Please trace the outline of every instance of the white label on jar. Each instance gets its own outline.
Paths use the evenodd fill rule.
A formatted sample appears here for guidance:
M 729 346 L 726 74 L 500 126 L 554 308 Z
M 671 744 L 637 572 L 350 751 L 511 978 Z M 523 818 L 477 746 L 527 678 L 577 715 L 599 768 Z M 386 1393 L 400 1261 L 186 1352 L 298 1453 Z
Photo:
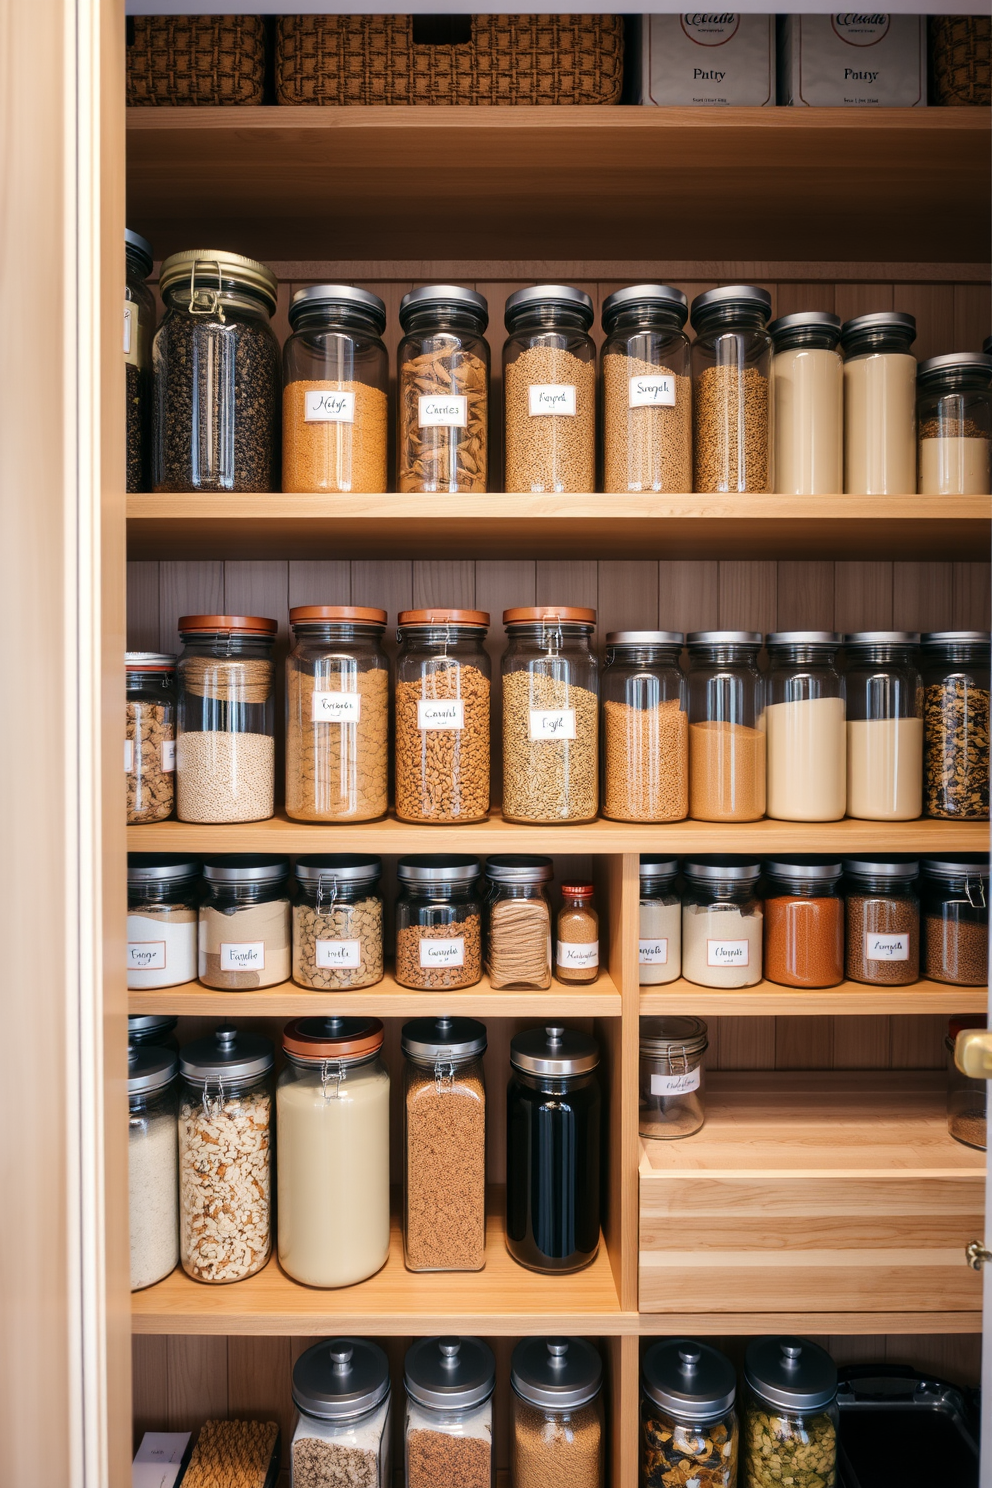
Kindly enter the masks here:
M 135 302 L 126 300 L 123 303 L 123 351 L 125 358 L 132 359 L 132 347 L 136 348 L 137 338 L 135 333 L 136 311 Z
M 674 375 L 658 375 L 656 376 L 637 376 L 629 378 L 629 407 L 658 406 L 674 406 L 676 401 L 676 387 Z
M 639 965 L 668 965 L 668 938 L 661 938 L 648 940 L 640 939 L 639 944 Z
M 529 714 L 529 736 L 531 740 L 553 740 L 557 739 L 574 740 L 576 736 L 575 709 L 545 710 L 530 709 Z
M 736 940 L 723 940 L 707 939 L 707 967 L 745 966 L 749 966 L 749 943 L 748 939 Z
M 464 965 L 464 953 L 465 941 L 463 937 L 444 939 L 433 939 L 421 938 L 419 945 L 419 960 L 421 968 L 456 967 Z
M 417 726 L 419 730 L 463 730 L 465 726 L 464 717 L 464 701 L 457 699 L 436 701 L 417 701 Z
M 566 943 L 559 940 L 557 944 L 557 964 L 563 968 L 587 969 L 599 966 L 599 945 L 598 941 L 583 943 Z
M 312 695 L 311 708 L 311 721 L 321 721 L 335 723 L 359 723 L 361 714 L 361 694 L 356 692 L 329 691 L 323 692 L 314 691 Z
M 163 773 L 172 773 L 175 769 L 175 739 L 171 740 L 163 740 L 161 751 L 161 768 Z
M 166 969 L 167 964 L 166 949 L 166 941 L 127 942 L 127 968 L 134 970 L 153 970 Z
M 355 416 L 355 395 L 353 391 L 309 390 L 305 394 L 304 422 L 334 422 L 353 423 Z
M 910 953 L 909 934 L 875 934 L 865 931 L 865 955 L 867 960 L 898 961 L 908 961 Z
M 570 385 L 546 384 L 548 385 L 531 385 L 528 390 L 529 396 L 529 416 L 555 415 L 576 416 L 576 386 Z
M 125 772 L 131 772 L 134 768 L 134 741 L 131 739 L 125 739 L 124 744 L 124 766 Z
M 699 1067 L 678 1074 L 650 1074 L 650 1089 L 652 1095 L 673 1095 L 690 1092 L 699 1088 L 701 1083 L 701 1068 Z
M 319 969 L 356 968 L 361 967 L 361 942 L 357 940 L 324 940 L 318 939 L 315 943 L 315 964 Z
M 254 943 L 220 943 L 220 970 L 234 972 L 246 970 L 265 970 L 264 941 Z
M 420 427 L 466 427 L 468 422 L 467 415 L 467 395 L 452 395 L 441 397 L 434 395 L 422 395 L 418 398 Z

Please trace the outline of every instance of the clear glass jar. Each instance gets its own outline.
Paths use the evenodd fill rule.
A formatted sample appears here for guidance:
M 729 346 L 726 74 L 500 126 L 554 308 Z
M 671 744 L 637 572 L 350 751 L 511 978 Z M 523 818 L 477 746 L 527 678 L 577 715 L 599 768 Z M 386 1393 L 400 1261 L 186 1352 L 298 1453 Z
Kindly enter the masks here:
M 916 663 L 920 634 L 907 632 L 860 632 L 846 635 L 847 791 L 847 816 L 861 819 L 894 821 L 916 819 L 922 813 L 924 724 L 922 679 Z
M 681 900 L 677 886 L 678 860 L 641 853 L 639 867 L 639 982 L 641 986 L 661 985 L 677 980 L 681 975 Z
M 128 1150 L 130 1285 L 133 1292 L 154 1284 L 172 1272 L 179 1261 L 177 1130 L 176 1054 L 159 1046 L 130 1044 L 128 1066 L 129 1141 Z
M 554 875 L 552 860 L 546 857 L 508 854 L 489 857 L 486 863 L 486 970 L 492 989 L 543 990 L 550 988 L 552 979 L 551 907 L 547 887 Z
M 264 1268 L 272 1249 L 273 1048 L 269 1040 L 253 1032 L 224 1029 L 184 1046 L 180 1055 L 179 1123 L 180 1257 L 184 1270 L 195 1280 L 214 1284 L 240 1281 Z
M 180 821 L 219 824 L 269 819 L 274 813 L 274 667 L 272 649 L 278 627 L 275 619 L 223 615 L 182 616 L 178 624 L 184 647 L 177 666 L 178 705 L 176 762 L 177 814 Z
M 153 265 L 152 246 L 136 232 L 126 229 L 124 235 L 125 257 L 125 280 L 123 304 L 123 347 L 126 377 L 126 488 L 129 493 L 147 491 L 149 484 L 149 456 L 152 390 L 152 346 L 156 316 L 154 297 L 146 282 Z
M 685 979 L 699 985 L 718 988 L 739 988 L 758 984 L 762 979 L 763 908 L 756 892 L 762 865 L 719 856 L 687 861 L 683 869 L 684 878 L 682 918 L 682 974 Z
M 158 1014 L 128 1015 L 128 1043 L 140 1046 L 151 1045 L 179 1054 L 179 1044 L 175 1032 L 178 1022 L 178 1017 Z
M 403 1025 L 401 1047 L 405 1058 L 403 1124 L 403 1224 L 405 1264 L 410 1271 L 480 1271 L 485 1265 L 486 1223 L 486 1096 L 482 1060 L 487 1045 L 486 1026 L 472 1019 L 444 1017 L 416 1019 Z
M 989 1083 L 983 1078 L 973 1078 L 963 1073 L 956 1064 L 955 1053 L 957 1036 L 962 1030 L 973 1027 L 986 1028 L 986 1018 L 977 1017 L 951 1020 L 948 1025 L 949 1032 L 944 1042 L 947 1055 L 947 1125 L 950 1135 L 964 1144 L 983 1151 L 987 1150 L 987 1106 Z
M 548 823 L 593 821 L 598 810 L 598 662 L 590 644 L 596 621 L 596 611 L 586 608 L 537 606 L 507 609 L 502 616 L 509 641 L 501 662 L 503 685 L 503 815 L 508 821 Z
M 599 972 L 599 917 L 594 905 L 594 890 L 591 883 L 562 885 L 562 903 L 557 915 L 556 928 L 555 978 L 560 982 L 569 985 L 590 984 L 598 979 Z
M 171 816 L 174 804 L 176 703 L 175 676 L 176 656 L 146 652 L 126 652 L 125 657 L 126 716 L 124 745 L 128 825 L 158 822 Z
M 850 859 L 843 862 L 846 885 L 846 972 L 849 979 L 867 984 L 888 985 L 909 985 L 919 979 L 920 908 L 915 886 L 919 865 L 912 861 L 873 861 Z
M 910 349 L 916 337 L 915 317 L 901 312 L 883 312 L 859 316 L 845 323 L 840 337 L 844 356 L 844 386 L 845 492 L 863 495 L 905 495 L 916 491 L 916 426 L 915 413 L 917 362 Z
M 843 864 L 799 858 L 765 863 L 766 880 L 764 906 L 764 978 L 779 985 L 814 989 L 838 985 L 845 977 L 845 910 L 839 887 Z
M 503 349 L 505 417 L 505 490 L 518 493 L 587 492 L 595 491 L 596 435 L 595 345 L 588 333 L 594 319 L 593 303 L 586 293 L 563 285 L 539 285 L 516 291 L 506 300 L 505 325 L 509 334 Z
M 399 645 L 395 699 L 395 792 L 397 817 L 410 822 L 468 823 L 486 820 L 490 801 L 490 692 L 491 662 L 484 645 L 490 618 L 486 612 L 456 609 L 405 610 L 399 614 L 397 634 Z
M 752 286 L 740 285 L 715 288 L 696 297 L 691 304 L 691 323 L 697 334 L 692 347 L 694 452 L 694 491 L 699 492 L 763 492 L 770 489 L 769 385 L 771 342 L 767 329 L 772 303 L 768 291 Z
M 642 1364 L 640 1424 L 640 1488 L 669 1488 L 673 1484 L 696 1484 L 704 1488 L 737 1488 L 738 1422 L 735 1410 L 736 1372 L 730 1360 L 712 1346 L 689 1339 L 666 1339 L 655 1343 L 645 1352 Z
M 692 407 L 689 340 L 683 329 L 687 318 L 687 299 L 681 291 L 665 285 L 636 285 L 617 290 L 603 303 L 602 322 L 606 337 L 602 357 L 604 491 L 608 493 L 648 492 L 686 493 L 692 490 Z
M 782 820 L 818 822 L 839 820 L 844 817 L 847 799 L 846 778 L 845 684 L 835 664 L 841 637 L 838 633 L 808 631 L 771 633 L 765 638 L 770 663 L 765 680 L 764 723 L 767 753 L 767 816 Z
M 962 986 L 986 986 L 988 982 L 989 888 L 989 858 L 965 855 L 952 858 L 928 858 L 921 862 L 920 892 L 922 913 L 923 949 L 922 974 L 931 980 Z
M 514 1488 L 546 1488 L 557 1481 L 572 1488 L 605 1488 L 605 1414 L 602 1396 L 603 1363 L 594 1345 L 581 1338 L 526 1338 L 514 1347 L 511 1364 L 511 1399 L 510 1474 Z
M 128 858 L 128 896 L 126 961 L 128 990 L 142 990 L 180 985 L 196 980 L 200 861 L 180 854 L 129 853 Z
M 388 355 L 381 338 L 386 322 L 386 308 L 379 296 L 358 287 L 322 283 L 295 292 L 288 313 L 292 333 L 283 347 L 282 450 L 282 491 L 289 493 L 385 493 L 387 484 Z
M 405 1365 L 406 1414 L 404 1428 L 405 1488 L 439 1488 L 443 1484 L 469 1485 L 473 1488 L 494 1488 L 496 1480 L 492 1397 L 495 1386 L 495 1359 L 488 1345 L 478 1338 L 429 1338 L 416 1341 L 407 1351 Z
M 399 985 L 420 990 L 456 989 L 472 986 L 482 978 L 481 927 L 482 902 L 479 883 L 480 861 L 472 856 L 449 854 L 445 855 L 417 855 L 400 858 L 396 864 L 400 890 L 396 905 L 396 979 Z
M 291 1488 L 325 1488 L 328 1483 L 361 1483 L 364 1488 L 393 1488 L 391 1437 L 391 1405 L 389 1363 L 385 1352 L 372 1341 L 355 1338 L 333 1338 L 314 1344 L 298 1357 L 293 1368 L 292 1393 L 298 1412 L 290 1448 Z
M 206 896 L 199 909 L 198 958 L 198 978 L 204 985 L 224 990 L 239 991 L 272 986 L 290 981 L 291 910 L 288 881 L 290 868 L 289 859 L 270 855 L 212 858 L 202 864 Z
M 602 695 L 603 815 L 619 821 L 667 822 L 685 819 L 688 812 L 688 685 L 679 661 L 684 639 L 683 633 L 626 631 L 608 633 L 606 659 L 601 681 Z
M 722 822 L 749 822 L 762 818 L 766 804 L 766 735 L 764 721 L 764 684 L 756 662 L 762 639 L 761 633 L 741 631 L 710 631 L 689 633 L 689 814 L 692 819 Z
M 977 352 L 938 356 L 920 364 L 917 373 L 918 492 L 931 495 L 990 494 L 990 442 L 992 438 L 992 357 Z
M 383 972 L 384 936 L 383 901 L 377 885 L 383 868 L 379 857 L 362 854 L 301 855 L 295 862 L 296 895 L 293 910 L 293 942 L 292 977 L 297 984 L 320 992 L 367 987 L 382 981 Z
M 766 1337 L 755 1339 L 747 1346 L 744 1370 L 746 1387 L 741 1446 L 742 1467 L 747 1488 L 780 1488 L 785 1481 L 835 1488 L 839 1414 L 836 1400 L 837 1370 L 830 1357 L 820 1346 L 801 1338 Z
M 924 805 L 927 816 L 960 820 L 987 820 L 989 816 L 990 684 L 990 634 L 986 631 L 930 632 L 922 636 L 922 677 L 924 692 Z
M 488 324 L 488 306 L 483 296 L 471 290 L 447 284 L 417 288 L 403 297 L 398 314 L 405 338 L 400 342 L 398 371 L 397 490 L 402 493 L 485 493 L 488 487 L 488 452 L 489 347 L 484 334 Z
M 153 489 L 157 492 L 273 492 L 279 489 L 281 360 L 280 347 L 269 321 L 276 308 L 277 280 L 268 267 L 237 254 L 195 250 L 173 254 L 160 265 L 159 288 L 167 309 L 153 342 L 154 401 L 153 408 Z
M 331 1288 L 353 1285 L 375 1274 L 385 1264 L 389 1249 L 389 1076 L 381 1060 L 383 1024 L 374 1018 L 322 1017 L 296 1019 L 285 1026 L 282 1043 L 285 1063 L 279 1075 L 276 1098 L 277 1122 L 278 1260 L 285 1273 L 307 1286 Z
M 704 1125 L 704 1115 L 701 1094 L 703 1082 L 703 1056 L 708 1046 L 707 1026 L 703 1020 L 691 1017 L 645 1017 L 640 1019 L 639 1096 L 638 1131 L 642 1137 L 669 1139 L 690 1136 Z
M 820 495 L 841 493 L 843 486 L 844 418 L 844 367 L 839 348 L 841 325 L 839 317 L 825 312 L 811 311 L 787 315 L 772 322 L 768 328 L 774 348 L 771 364 L 772 491 L 789 495 Z
M 287 716 L 285 783 L 286 814 L 294 820 L 313 822 L 360 822 L 384 817 L 388 803 L 389 663 L 380 641 L 388 618 L 383 609 L 348 606 L 304 606 L 289 610 L 294 646 L 286 662 Z

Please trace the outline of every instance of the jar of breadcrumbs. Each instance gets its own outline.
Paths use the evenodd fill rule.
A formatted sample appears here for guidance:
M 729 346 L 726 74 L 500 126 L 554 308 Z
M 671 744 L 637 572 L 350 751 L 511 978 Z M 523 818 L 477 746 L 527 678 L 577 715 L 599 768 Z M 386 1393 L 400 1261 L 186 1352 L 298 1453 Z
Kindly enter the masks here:
M 398 314 L 405 335 L 399 347 L 398 375 L 397 488 L 401 493 L 485 493 L 488 485 L 488 446 L 489 347 L 484 334 L 488 324 L 488 304 L 481 294 L 452 284 L 419 287 L 403 297 Z
M 436 823 L 468 823 L 486 820 L 489 808 L 490 762 L 490 659 L 484 648 L 490 617 L 482 611 L 440 608 L 400 612 L 397 634 L 400 645 L 395 696 L 395 809 L 400 820 Z
M 448 990 L 472 986 L 482 978 L 481 926 L 482 908 L 479 880 L 481 865 L 475 856 L 451 854 L 445 855 L 413 855 L 400 858 L 396 864 L 400 890 L 396 905 L 396 979 L 400 986 L 423 990 Z
M 582 1338 L 533 1338 L 521 1340 L 513 1351 L 511 1366 L 511 1474 L 514 1488 L 602 1488 L 605 1481 L 605 1424 L 602 1397 L 603 1369 L 601 1357 L 594 1346 Z
M 679 659 L 684 639 L 682 633 L 659 631 L 626 631 L 607 634 L 606 662 L 602 676 L 603 753 L 603 814 L 613 820 L 655 822 L 684 820 L 688 812 L 688 690 Z
M 768 292 L 756 286 L 736 285 L 711 289 L 693 299 L 690 318 L 697 335 L 692 348 L 694 451 L 694 491 L 699 492 L 764 492 L 770 489 L 770 371 L 772 342 L 767 330 L 772 301 Z
M 607 337 L 602 353 L 604 490 L 610 493 L 645 492 L 689 492 L 692 488 L 691 380 L 689 341 L 683 330 L 688 314 L 686 295 L 668 285 L 632 285 L 611 294 L 603 304 L 602 321 Z
M 581 290 L 561 285 L 539 285 L 517 291 L 506 300 L 505 323 L 509 334 L 503 353 L 505 412 L 505 482 L 508 493 L 594 492 L 595 488 L 595 346 L 588 333 L 595 317 L 591 298 Z

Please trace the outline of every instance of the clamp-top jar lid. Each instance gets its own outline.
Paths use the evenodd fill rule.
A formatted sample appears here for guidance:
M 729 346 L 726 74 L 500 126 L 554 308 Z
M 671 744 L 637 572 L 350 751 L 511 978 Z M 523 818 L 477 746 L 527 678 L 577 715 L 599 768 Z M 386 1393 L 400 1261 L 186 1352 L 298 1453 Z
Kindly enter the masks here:
M 824 1409 L 833 1402 L 837 1389 L 837 1369 L 829 1354 L 817 1344 L 802 1338 L 766 1336 L 752 1340 L 746 1350 L 744 1375 L 749 1387 L 766 1402 L 786 1411 L 806 1412 Z
M 323 854 L 301 856 L 296 860 L 294 872 L 297 880 L 303 883 L 318 883 L 324 880 L 343 883 L 364 882 L 380 878 L 382 870 L 381 859 L 376 856 L 361 854 Z
M 835 350 L 840 341 L 842 323 L 839 317 L 829 312 L 817 311 L 802 311 L 780 317 L 770 323 L 768 329 L 776 352 L 802 348 Z
M 992 642 L 992 633 L 985 631 L 955 630 L 923 633 L 920 638 L 920 644 L 924 647 L 953 645 L 958 644 L 976 644 L 989 646 Z
M 689 1055 L 703 1052 L 708 1044 L 708 1029 L 704 1020 L 690 1016 L 657 1016 L 641 1018 L 639 1036 L 641 1053 L 653 1056 Z
M 488 324 L 488 305 L 486 299 L 476 291 L 453 285 L 440 284 L 420 287 L 405 294 L 401 301 L 398 314 L 402 328 L 405 332 L 413 316 L 423 310 L 447 307 L 470 312 L 479 320 L 481 329 L 485 330 Z
M 125 251 L 127 255 L 133 258 L 143 278 L 149 274 L 153 266 L 153 251 L 149 242 L 135 231 L 125 228 L 124 233 Z
M 178 624 L 178 629 L 181 636 L 201 634 L 229 634 L 251 635 L 265 639 L 274 639 L 278 629 L 277 620 L 261 617 L 215 614 L 217 615 L 191 615 L 180 617 Z
M 744 285 L 732 285 L 713 288 L 696 296 L 692 302 L 690 316 L 692 326 L 698 332 L 709 328 L 714 321 L 734 312 L 757 315 L 764 326 L 771 315 L 771 297 L 768 291 L 756 286 Z
M 593 627 L 596 622 L 596 611 L 592 608 L 572 606 L 520 606 L 503 611 L 503 623 L 507 628 L 520 624 L 546 623 L 555 621 L 565 624 L 575 624 Z
M 609 647 L 668 647 L 681 648 L 686 641 L 683 632 L 663 631 L 620 631 L 607 633 L 605 644 Z
M 686 644 L 690 650 L 699 647 L 725 646 L 730 645 L 753 647 L 761 647 L 763 637 L 761 632 L 721 630 L 690 632 L 686 638 Z
M 480 860 L 475 856 L 458 854 L 436 855 L 409 855 L 397 861 L 397 876 L 402 882 L 415 884 L 458 883 L 471 882 L 478 878 L 481 870 Z
M 405 1361 L 404 1381 L 407 1395 L 418 1404 L 432 1409 L 464 1410 L 480 1405 L 489 1399 L 495 1387 L 495 1357 L 485 1341 L 474 1337 L 454 1338 L 421 1338 L 408 1349 Z
M 576 1409 L 591 1402 L 600 1391 L 603 1383 L 603 1365 L 599 1352 L 583 1338 L 527 1338 L 520 1341 L 513 1350 L 511 1362 L 511 1387 L 521 1399 L 536 1406 L 563 1409 Z
M 879 646 L 915 646 L 920 644 L 920 633 L 903 631 L 864 631 L 866 632 L 844 633 L 843 643 L 846 648 L 853 648 Z
M 914 860 L 871 860 L 850 858 L 843 861 L 843 873 L 849 877 L 872 878 L 886 878 L 896 881 L 909 881 L 915 879 L 919 872 L 919 863 Z
M 506 330 L 511 331 L 532 313 L 545 308 L 564 308 L 573 312 L 584 322 L 584 327 L 587 331 L 594 321 L 594 305 L 588 294 L 573 287 L 557 284 L 545 284 L 526 287 L 514 292 L 506 301 L 504 316 Z
M 842 642 L 842 636 L 838 633 L 822 631 L 786 631 L 766 634 L 765 643 L 768 649 L 799 647 L 829 650 L 838 648 Z
M 316 311 L 327 312 L 357 310 L 375 322 L 380 335 L 385 328 L 387 316 L 386 307 L 381 298 L 372 292 L 358 287 L 335 284 L 318 284 L 299 289 L 294 293 L 288 312 L 289 323 L 294 330 L 299 320 Z
M 291 609 L 289 613 L 290 626 L 296 632 L 303 629 L 318 628 L 336 624 L 373 626 L 381 630 L 385 628 L 388 618 L 387 611 L 373 607 L 346 606 L 299 606 Z
M 573 1075 L 587 1072 L 597 1067 L 600 1059 L 599 1049 L 594 1039 L 586 1033 L 558 1025 L 545 1026 L 516 1033 L 510 1043 L 510 1063 L 516 1068 L 526 1073 L 554 1077 Z
M 848 358 L 871 351 L 908 353 L 910 347 L 916 339 L 917 330 L 915 316 L 904 312 L 885 311 L 868 313 L 851 319 L 844 323 L 841 330 L 841 344 L 844 355 Z
M 236 858 L 222 858 L 204 861 L 202 867 L 203 877 L 210 883 L 268 883 L 280 881 L 288 876 L 290 865 L 289 858 L 263 854 L 259 855 L 243 855 Z
M 428 627 L 463 626 L 483 631 L 487 630 L 490 624 L 490 613 L 481 611 L 455 608 L 429 608 L 401 611 L 398 616 L 398 638 L 402 639 L 401 631 L 408 627 Z
M 384 1039 L 383 1024 L 377 1018 L 330 1016 L 295 1019 L 288 1023 L 283 1032 L 282 1046 L 285 1053 L 296 1062 L 309 1062 L 316 1063 L 366 1060 L 380 1050 Z
M 678 859 L 666 857 L 655 857 L 650 854 L 641 854 L 639 864 L 639 876 L 641 881 L 670 878 L 678 874 L 679 866 Z
M 805 860 L 801 855 L 787 860 L 766 861 L 765 870 L 767 876 L 786 882 L 814 881 L 828 884 L 836 882 L 842 875 L 843 865 L 840 861 L 832 862 Z
M 148 1044 L 155 1044 L 158 1040 L 171 1034 L 178 1024 L 178 1017 L 158 1014 L 149 1014 L 145 1015 L 128 1015 L 128 1042 Z
M 757 881 L 761 873 L 761 863 L 742 860 L 736 856 L 723 856 L 715 855 L 704 858 L 688 859 L 683 864 L 683 873 L 688 878 L 713 884 L 720 882 L 741 883 Z
M 981 878 L 986 881 L 990 876 L 990 865 L 988 856 L 976 854 L 965 856 L 942 856 L 924 858 L 919 865 L 921 873 L 930 877 L 948 880 Z
M 201 308 L 210 308 L 202 302 L 212 300 L 219 294 L 247 294 L 264 302 L 271 316 L 277 305 L 278 282 L 273 272 L 263 263 L 230 251 L 211 249 L 184 250 L 171 255 L 162 263 L 159 278 L 160 294 L 181 304 L 188 304 L 193 295 Z
M 176 654 L 135 651 L 127 651 L 125 655 L 125 672 L 170 672 L 175 670 L 177 659 Z
M 263 1036 L 244 1030 L 220 1029 L 213 1034 L 186 1045 L 180 1051 L 179 1067 L 182 1074 L 189 1082 L 204 1084 L 212 1080 L 239 1080 L 253 1078 L 267 1073 L 274 1065 L 273 1044 Z
M 389 1361 L 383 1350 L 376 1344 L 364 1339 L 344 1337 L 321 1341 L 307 1349 L 297 1360 L 293 1368 L 292 1395 L 297 1408 L 306 1415 L 331 1422 L 338 1422 L 362 1415 L 379 1405 L 390 1391 Z
M 127 875 L 129 883 L 157 882 L 184 879 L 199 876 L 201 868 L 200 860 L 189 858 L 183 854 L 161 853 L 128 853 Z
M 435 1018 L 422 1018 L 413 1020 L 403 1025 L 401 1036 L 401 1048 L 404 1055 L 418 1062 L 433 1063 L 439 1061 L 457 1064 L 482 1056 L 487 1047 L 487 1031 L 484 1024 L 474 1019 L 442 1015 Z
M 721 1352 L 709 1345 L 689 1339 L 665 1339 L 655 1343 L 645 1353 L 642 1365 L 642 1386 L 646 1396 L 664 1410 L 679 1418 L 701 1422 L 716 1419 L 734 1408 L 736 1393 L 736 1375 L 733 1365 Z
M 681 330 L 688 318 L 688 302 L 684 293 L 672 286 L 659 284 L 642 284 L 623 287 L 609 295 L 602 305 L 602 325 L 607 334 L 613 329 L 622 313 L 634 310 L 647 311 L 673 323 Z
M 554 877 L 554 866 L 551 858 L 537 855 L 519 854 L 502 854 L 489 857 L 485 865 L 485 876 L 491 881 L 501 883 L 530 883 L 551 881 Z
M 149 1043 L 143 1044 L 131 1043 L 128 1049 L 128 1095 L 148 1094 L 165 1087 L 174 1079 L 177 1069 L 177 1058 L 171 1051 Z

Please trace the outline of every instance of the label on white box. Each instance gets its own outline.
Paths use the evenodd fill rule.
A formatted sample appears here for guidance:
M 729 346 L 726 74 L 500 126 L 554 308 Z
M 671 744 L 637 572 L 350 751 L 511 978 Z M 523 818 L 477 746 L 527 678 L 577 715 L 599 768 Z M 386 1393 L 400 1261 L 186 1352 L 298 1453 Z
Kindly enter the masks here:
M 361 942 L 357 940 L 316 940 L 315 945 L 315 962 L 318 969 L 358 969 L 361 965 Z
M 649 406 L 674 406 L 676 399 L 676 385 L 674 376 L 670 375 L 636 376 L 629 379 L 629 408 Z
M 311 390 L 305 393 L 304 422 L 332 422 L 353 423 L 355 415 L 355 395 L 353 391 Z
M 132 970 L 152 970 L 167 969 L 166 941 L 149 941 L 147 942 L 127 942 L 127 969 Z
M 745 967 L 749 965 L 749 943 L 748 939 L 738 940 L 721 940 L 707 939 L 707 967 Z
M 575 709 L 545 710 L 530 709 L 529 714 L 529 736 L 531 740 L 574 740 L 576 736 Z
M 172 1488 L 178 1480 L 184 1458 L 192 1433 L 145 1432 L 132 1465 L 132 1488 Z
M 599 966 L 599 941 L 584 943 L 566 943 L 559 940 L 557 944 L 557 964 L 566 969 L 588 969 Z
M 175 740 L 162 740 L 161 757 L 161 768 L 163 773 L 172 773 L 175 769 Z
M 701 1083 L 701 1069 L 698 1067 L 680 1074 L 651 1074 L 650 1079 L 651 1094 L 667 1096 L 691 1092 L 698 1089 Z
M 576 413 L 576 386 L 559 384 L 535 385 L 529 386 L 529 416 L 557 415 L 574 417 Z
M 639 965 L 668 965 L 668 938 L 647 940 L 643 939 L 639 940 Z
M 441 397 L 434 395 L 421 395 L 418 400 L 420 427 L 466 427 L 468 422 L 467 415 L 467 395 L 453 395 Z
M 905 934 L 875 934 L 865 931 L 865 959 L 894 962 L 909 960 L 910 950 L 910 936 Z
M 264 941 L 255 943 L 220 943 L 220 970 L 229 972 L 265 970 Z
M 463 966 L 465 942 L 463 936 L 446 939 L 433 939 L 421 938 L 419 946 L 419 960 L 421 968 L 428 969 Z
M 361 714 L 361 694 L 356 692 L 331 691 L 323 692 L 314 691 L 311 698 L 311 721 L 318 721 L 334 723 L 359 723 Z
M 125 772 L 131 772 L 134 768 L 134 742 L 131 738 L 124 741 L 124 766 Z
M 417 726 L 419 730 L 463 730 L 465 726 L 464 717 L 464 701 L 460 699 L 417 701 Z

